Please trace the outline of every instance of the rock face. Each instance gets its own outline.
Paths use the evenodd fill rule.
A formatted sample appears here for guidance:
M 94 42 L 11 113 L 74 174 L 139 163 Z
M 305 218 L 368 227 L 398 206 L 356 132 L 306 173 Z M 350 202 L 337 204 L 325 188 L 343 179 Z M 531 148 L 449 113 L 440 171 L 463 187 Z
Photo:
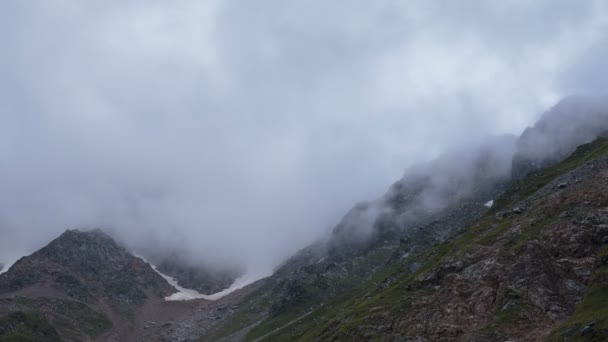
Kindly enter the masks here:
M 45 247 L 31 255 L 18 260 L 9 271 L 0 275 L 0 341 L 20 332 L 14 329 L 14 322 L 27 318 L 22 325 L 26 328 L 30 325 L 37 327 L 49 326 L 65 340 L 88 340 L 96 338 L 108 338 L 107 334 L 112 327 L 123 329 L 129 325 L 127 318 L 135 313 L 148 302 L 162 301 L 163 297 L 173 293 L 175 289 L 170 285 L 144 261 L 135 257 L 100 230 L 86 231 L 68 230 Z M 43 341 L 52 340 L 50 334 L 48 339 L 31 339 Z M 35 333 L 26 329 L 23 334 Z
M 33 285 L 42 291 L 43 289 L 55 290 L 81 302 L 94 303 L 100 300 L 110 303 L 127 305 L 143 303 L 149 294 L 160 297 L 171 294 L 174 290 L 166 281 L 141 259 L 135 257 L 100 230 L 87 231 L 69 230 L 37 252 L 16 262 L 9 272 L 0 275 L 0 294 L 24 290 Z

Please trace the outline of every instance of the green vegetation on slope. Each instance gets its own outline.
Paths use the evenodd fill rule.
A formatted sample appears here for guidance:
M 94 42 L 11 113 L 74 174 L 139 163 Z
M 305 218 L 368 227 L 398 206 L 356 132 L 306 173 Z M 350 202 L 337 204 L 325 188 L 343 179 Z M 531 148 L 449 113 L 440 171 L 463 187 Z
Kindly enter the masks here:
M 512 206 L 529 197 L 558 177 L 590 161 L 608 154 L 608 139 L 599 139 L 594 142 L 580 147 L 569 157 L 557 165 L 535 172 L 523 179 L 516 181 L 496 200 L 493 208 L 486 216 L 460 234 L 421 253 L 400 262 L 404 266 L 416 262 L 422 266 L 414 273 L 402 270 L 386 277 L 387 285 L 380 290 L 377 281 L 367 283 L 363 288 L 352 292 L 344 298 L 328 303 L 294 323 L 277 330 L 275 328 L 299 315 L 295 314 L 272 319 L 276 324 L 261 324 L 246 337 L 251 341 L 263 335 L 265 340 L 311 340 L 323 336 L 324 332 L 333 329 L 332 337 L 338 336 L 347 339 L 367 339 L 372 328 L 371 324 L 377 316 L 381 322 L 383 317 L 404 315 L 408 312 L 412 299 L 417 297 L 427 290 L 420 284 L 421 278 L 427 276 L 445 260 L 463 255 L 477 245 L 492 246 L 500 239 L 504 239 L 504 234 L 513 224 L 511 217 L 498 217 L 496 213 Z M 583 327 L 593 317 L 608 317 L 608 270 L 604 271 L 600 269 L 596 274 L 580 307 L 566 326 Z M 552 212 L 536 213 L 536 219 L 522 230 L 522 234 L 503 241 L 503 246 L 515 253 L 520 253 L 529 240 L 537 238 L 545 227 L 555 223 L 559 214 L 556 210 Z M 523 303 L 522 306 L 509 308 L 496 314 L 494 326 L 500 326 L 521 319 L 523 312 L 530 309 Z M 598 328 L 603 328 L 608 322 L 598 322 Z M 386 266 L 394 270 L 394 265 Z M 385 268 L 379 272 L 387 272 Z
M 46 315 L 52 318 L 53 323 L 57 328 L 62 336 L 70 336 L 74 334 L 72 329 L 76 328 L 91 338 L 95 338 L 111 329 L 113 325 L 111 321 L 104 315 L 94 310 L 84 303 L 68 300 L 59 299 L 14 297 L 14 299 L 3 299 L 8 300 L 22 311 L 30 313 L 33 315 Z
M 0 341 L 13 342 L 58 342 L 62 341 L 57 332 L 49 322 L 40 314 L 30 312 L 16 311 L 5 317 L 0 318 Z
M 600 263 L 594 274 L 583 299 L 573 315 L 564 323 L 554 330 L 548 339 L 550 341 L 566 341 L 570 342 L 583 341 L 600 341 L 594 338 L 591 333 L 585 336 L 581 336 L 581 330 L 590 323 L 595 322 L 594 330 L 608 330 L 608 248 L 604 248 L 600 255 Z
M 582 145 L 571 155 L 562 162 L 551 167 L 534 172 L 522 179 L 515 181 L 500 197 L 496 199 L 490 212 L 497 212 L 511 206 L 528 197 L 540 189 L 559 176 L 568 172 L 580 166 L 584 163 L 605 155 L 608 153 L 608 139 L 604 138 L 600 138 L 590 144 Z

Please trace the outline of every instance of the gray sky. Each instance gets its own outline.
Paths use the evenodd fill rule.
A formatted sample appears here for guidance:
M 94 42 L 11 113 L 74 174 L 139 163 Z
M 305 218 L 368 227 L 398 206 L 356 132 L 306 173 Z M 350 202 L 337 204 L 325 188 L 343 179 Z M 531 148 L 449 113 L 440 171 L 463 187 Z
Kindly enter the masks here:
M 605 93 L 608 40 L 608 4 L 604 1 L 408 1 L 384 0 L 298 1 L 258 0 L 138 1 L 6 0 L 0 4 L 0 261 L 38 248 L 67 227 L 100 226 L 114 229 L 130 243 L 159 240 L 166 246 L 182 246 L 207 263 L 244 262 L 257 266 L 270 266 L 327 231 L 356 201 L 377 197 L 413 163 L 428 160 L 444 150 L 494 134 L 519 133 L 564 95 Z

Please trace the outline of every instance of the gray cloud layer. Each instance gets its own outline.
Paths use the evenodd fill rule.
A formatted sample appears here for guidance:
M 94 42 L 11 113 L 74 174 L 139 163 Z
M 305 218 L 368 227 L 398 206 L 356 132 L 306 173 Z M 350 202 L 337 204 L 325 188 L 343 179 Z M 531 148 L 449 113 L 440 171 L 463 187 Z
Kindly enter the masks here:
M 604 1 L 458 1 L 215 1 L 10 1 L 0 3 L 0 192 L 0 260 L 35 249 L 66 228 L 84 225 L 110 227 L 131 244 L 159 241 L 165 246 L 182 246 L 207 263 L 242 262 L 267 267 L 325 232 L 358 200 L 378 197 L 412 163 L 431 159 L 452 146 L 470 143 L 492 134 L 519 133 L 559 98 L 571 93 L 603 93 L 606 47 L 608 9 Z

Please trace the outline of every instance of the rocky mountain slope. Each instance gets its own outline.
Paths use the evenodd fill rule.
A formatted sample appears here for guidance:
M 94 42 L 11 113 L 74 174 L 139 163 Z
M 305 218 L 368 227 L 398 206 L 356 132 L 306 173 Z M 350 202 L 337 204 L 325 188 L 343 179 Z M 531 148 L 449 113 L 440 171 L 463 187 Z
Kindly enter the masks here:
M 131 324 L 125 319 L 137 313 L 139 309 L 150 302 L 158 301 L 176 291 L 163 278 L 141 259 L 134 257 L 105 234 L 98 230 L 83 232 L 76 230 L 68 230 L 39 251 L 16 262 L 7 272 L 0 275 L 0 316 L 7 315 L 0 325 L 0 340 L 10 339 L 6 336 L 36 335 L 38 329 L 27 324 L 54 331 L 64 340 L 89 340 L 99 337 L 110 338 L 107 332 L 128 329 Z M 12 327 L 14 322 L 21 322 L 18 329 Z
M 31 255 L 17 261 L 7 273 L 0 275 L 0 294 L 19 291 L 27 292 L 44 291 L 61 293 L 67 297 L 87 303 L 102 301 L 115 305 L 141 304 L 150 295 L 160 297 L 170 294 L 174 290 L 163 278 L 140 259 L 133 256 L 125 249 L 118 245 L 108 236 L 100 230 L 83 232 L 76 230 L 68 230 L 45 247 Z
M 606 275 L 608 246 L 608 140 L 600 140 L 591 145 L 583 147 L 562 164 L 526 178 L 512 185 L 512 192 L 506 192 L 499 202 L 508 204 L 496 206 L 481 219 L 460 233 L 420 254 L 403 259 L 394 265 L 397 269 L 376 283 L 370 282 L 367 287 L 343 300 L 329 303 L 295 324 L 267 336 L 269 340 L 342 340 L 355 341 L 380 340 L 427 341 L 503 341 L 578 340 L 603 341 L 608 339 L 608 279 Z M 531 195 L 525 196 L 529 186 L 537 190 Z
M 469 152 L 480 158 L 453 156 L 407 173 L 381 200 L 356 206 L 334 230 L 331 238 L 303 250 L 278 269 L 221 328 L 201 332 L 205 340 L 221 339 L 234 340 L 402 340 L 406 341 L 463 340 L 541 340 L 550 335 L 554 339 L 574 339 L 587 324 L 595 322 L 585 336 L 602 340 L 607 317 L 605 312 L 584 313 L 578 321 L 574 310 L 581 310 L 586 293 L 604 285 L 600 280 L 603 243 L 607 233 L 604 228 L 605 186 L 607 142 L 601 139 L 575 150 L 581 144 L 591 142 L 608 130 L 607 112 L 593 106 L 578 106 L 575 100 L 568 99 L 543 116 L 539 123 L 525 132 L 515 143 L 515 158 L 507 157 L 513 168 L 491 167 L 506 162 L 492 153 L 508 151 L 508 143 L 487 149 L 487 153 Z M 491 210 L 481 204 L 497 196 Z M 567 332 L 559 329 L 565 323 Z

